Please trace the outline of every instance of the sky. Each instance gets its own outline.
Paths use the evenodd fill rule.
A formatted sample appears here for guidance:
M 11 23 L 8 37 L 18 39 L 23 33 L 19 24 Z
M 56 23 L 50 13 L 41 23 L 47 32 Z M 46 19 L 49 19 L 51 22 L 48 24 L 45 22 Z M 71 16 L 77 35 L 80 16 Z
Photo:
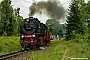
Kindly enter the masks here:
M 19 7 L 20 9 L 20 15 L 24 17 L 24 18 L 28 18 L 29 10 L 29 5 L 30 7 L 32 5 L 32 1 L 43 1 L 41 0 L 11 0 L 12 2 L 13 8 L 15 8 Z M 47 16 L 43 14 L 41 15 L 36 14 L 34 17 L 38 18 L 41 22 L 45 23 L 48 18 Z M 71 0 L 60 0 L 61 3 L 64 8 L 65 6 L 65 9 L 68 9 L 69 4 Z M 66 21 L 61 21 L 61 23 L 65 22 Z M 84 0 L 87 1 L 89 0 Z M 44 1 L 46 0 L 42 0 Z M 1 1 L 3 0 L 0 0 Z
M 26 17 L 28 17 L 29 9 L 28 10 L 29 6 L 33 5 L 32 4 L 32 0 L 12 0 L 12 4 L 14 8 L 20 7 L 19 8 L 22 10 L 20 11 L 21 15 L 25 18 Z M 60 0 L 61 4 L 66 8 L 68 7 L 70 0 Z M 34 0 L 37 1 L 42 1 L 40 0 Z

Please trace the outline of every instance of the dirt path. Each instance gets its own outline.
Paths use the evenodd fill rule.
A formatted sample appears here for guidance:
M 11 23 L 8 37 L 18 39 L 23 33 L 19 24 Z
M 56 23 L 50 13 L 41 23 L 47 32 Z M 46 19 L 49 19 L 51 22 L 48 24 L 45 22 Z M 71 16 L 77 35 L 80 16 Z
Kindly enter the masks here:
M 65 57 L 67 52 L 67 49 L 66 49 L 63 56 L 61 60 L 64 60 Z

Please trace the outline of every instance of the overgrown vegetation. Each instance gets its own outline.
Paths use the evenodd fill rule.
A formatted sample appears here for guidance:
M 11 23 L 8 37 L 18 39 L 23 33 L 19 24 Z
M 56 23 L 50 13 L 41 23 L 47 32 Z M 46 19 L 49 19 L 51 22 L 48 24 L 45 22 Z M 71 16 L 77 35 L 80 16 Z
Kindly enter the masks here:
M 21 50 L 21 45 L 19 43 L 19 37 L 11 36 L 13 37 L 0 37 L 0 55 L 7 53 L 9 53 L 15 51 Z

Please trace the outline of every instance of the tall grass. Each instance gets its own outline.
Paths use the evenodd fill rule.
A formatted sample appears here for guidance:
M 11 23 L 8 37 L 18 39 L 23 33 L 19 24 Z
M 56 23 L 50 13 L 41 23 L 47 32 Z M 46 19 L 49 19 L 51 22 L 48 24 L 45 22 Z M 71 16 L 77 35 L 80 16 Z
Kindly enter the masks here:
M 87 38 L 89 38 L 89 34 L 82 35 L 80 34 L 75 34 L 75 38 L 69 41 L 65 41 L 67 42 L 66 46 L 67 44 L 68 49 L 65 60 L 70 60 L 72 58 L 86 58 L 90 59 L 90 39 Z
M 36 54 L 32 54 L 31 58 L 28 60 L 60 60 L 62 57 L 66 48 L 66 45 L 62 44 L 62 41 L 58 41 L 54 40 L 56 41 L 52 41 L 50 47 L 49 47 L 45 50 L 44 51 L 40 51 L 40 53 Z
M 86 58 L 90 59 L 90 48 L 89 43 L 85 43 L 79 42 L 81 43 L 77 42 L 79 43 L 76 42 L 70 41 L 67 43 L 68 48 L 67 46 L 68 50 L 67 48 L 67 53 L 65 59 L 66 60 L 70 60 L 72 58 Z
M 20 41 L 19 38 L 20 37 L 13 37 L 15 36 L 9 37 L 4 37 L 0 36 L 0 55 L 14 51 L 20 50 L 21 48 L 19 41 Z
M 71 60 L 71 58 L 88 58 L 88 60 L 90 59 L 90 40 L 89 40 L 87 35 L 82 35 L 78 34 L 75 36 L 77 37 L 69 41 L 63 40 L 56 40 L 52 41 L 50 47 L 45 50 L 40 52 L 37 54 L 35 54 L 31 53 L 31 58 L 28 60 L 61 60 L 64 54 L 66 49 L 67 49 L 67 51 L 64 57 L 64 60 Z

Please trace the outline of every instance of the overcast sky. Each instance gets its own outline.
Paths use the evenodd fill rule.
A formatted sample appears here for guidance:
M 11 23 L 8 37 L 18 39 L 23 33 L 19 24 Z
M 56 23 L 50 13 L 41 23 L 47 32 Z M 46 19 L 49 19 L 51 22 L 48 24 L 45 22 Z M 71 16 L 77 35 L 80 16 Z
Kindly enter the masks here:
M 25 17 L 24 18 L 28 17 L 29 12 L 29 8 L 28 10 L 29 6 L 31 6 L 33 0 L 12 0 L 12 4 L 14 8 L 20 7 L 19 8 L 22 10 L 20 12 L 21 16 Z M 47 16 L 43 14 L 44 15 L 37 15 L 37 14 L 33 17 L 37 17 L 41 22 L 45 23 L 48 18 Z M 60 0 L 60 1 L 63 6 L 63 7 L 68 8 L 68 7 L 70 0 Z M 34 0 L 37 1 L 42 1 L 40 0 Z M 44 0 L 44 1 L 45 1 L 46 0 Z
M 20 8 L 20 12 L 21 16 L 24 16 L 22 17 L 27 18 L 29 13 L 29 6 L 31 6 L 33 0 L 15 0 L 11 0 L 12 2 L 13 8 L 15 8 L 19 7 Z M 37 17 L 41 22 L 46 23 L 44 22 L 48 19 L 44 14 L 42 15 L 36 15 L 33 17 Z M 67 9 L 71 0 L 60 0 L 61 3 L 63 7 L 65 7 Z M 35 1 L 42 1 L 40 0 L 34 0 Z M 88 0 L 84 0 L 86 1 Z M 0 0 L 1 1 L 3 0 Z M 44 1 L 45 1 L 46 0 L 44 0 Z
M 21 11 L 22 12 L 20 12 L 23 17 L 28 17 L 29 9 L 28 9 L 30 5 L 31 7 L 32 1 L 33 0 L 12 0 L 12 4 L 14 8 L 20 7 Z M 69 4 L 70 0 L 60 0 L 61 4 L 65 7 L 67 8 Z M 37 1 L 42 1 L 40 0 L 34 0 Z

